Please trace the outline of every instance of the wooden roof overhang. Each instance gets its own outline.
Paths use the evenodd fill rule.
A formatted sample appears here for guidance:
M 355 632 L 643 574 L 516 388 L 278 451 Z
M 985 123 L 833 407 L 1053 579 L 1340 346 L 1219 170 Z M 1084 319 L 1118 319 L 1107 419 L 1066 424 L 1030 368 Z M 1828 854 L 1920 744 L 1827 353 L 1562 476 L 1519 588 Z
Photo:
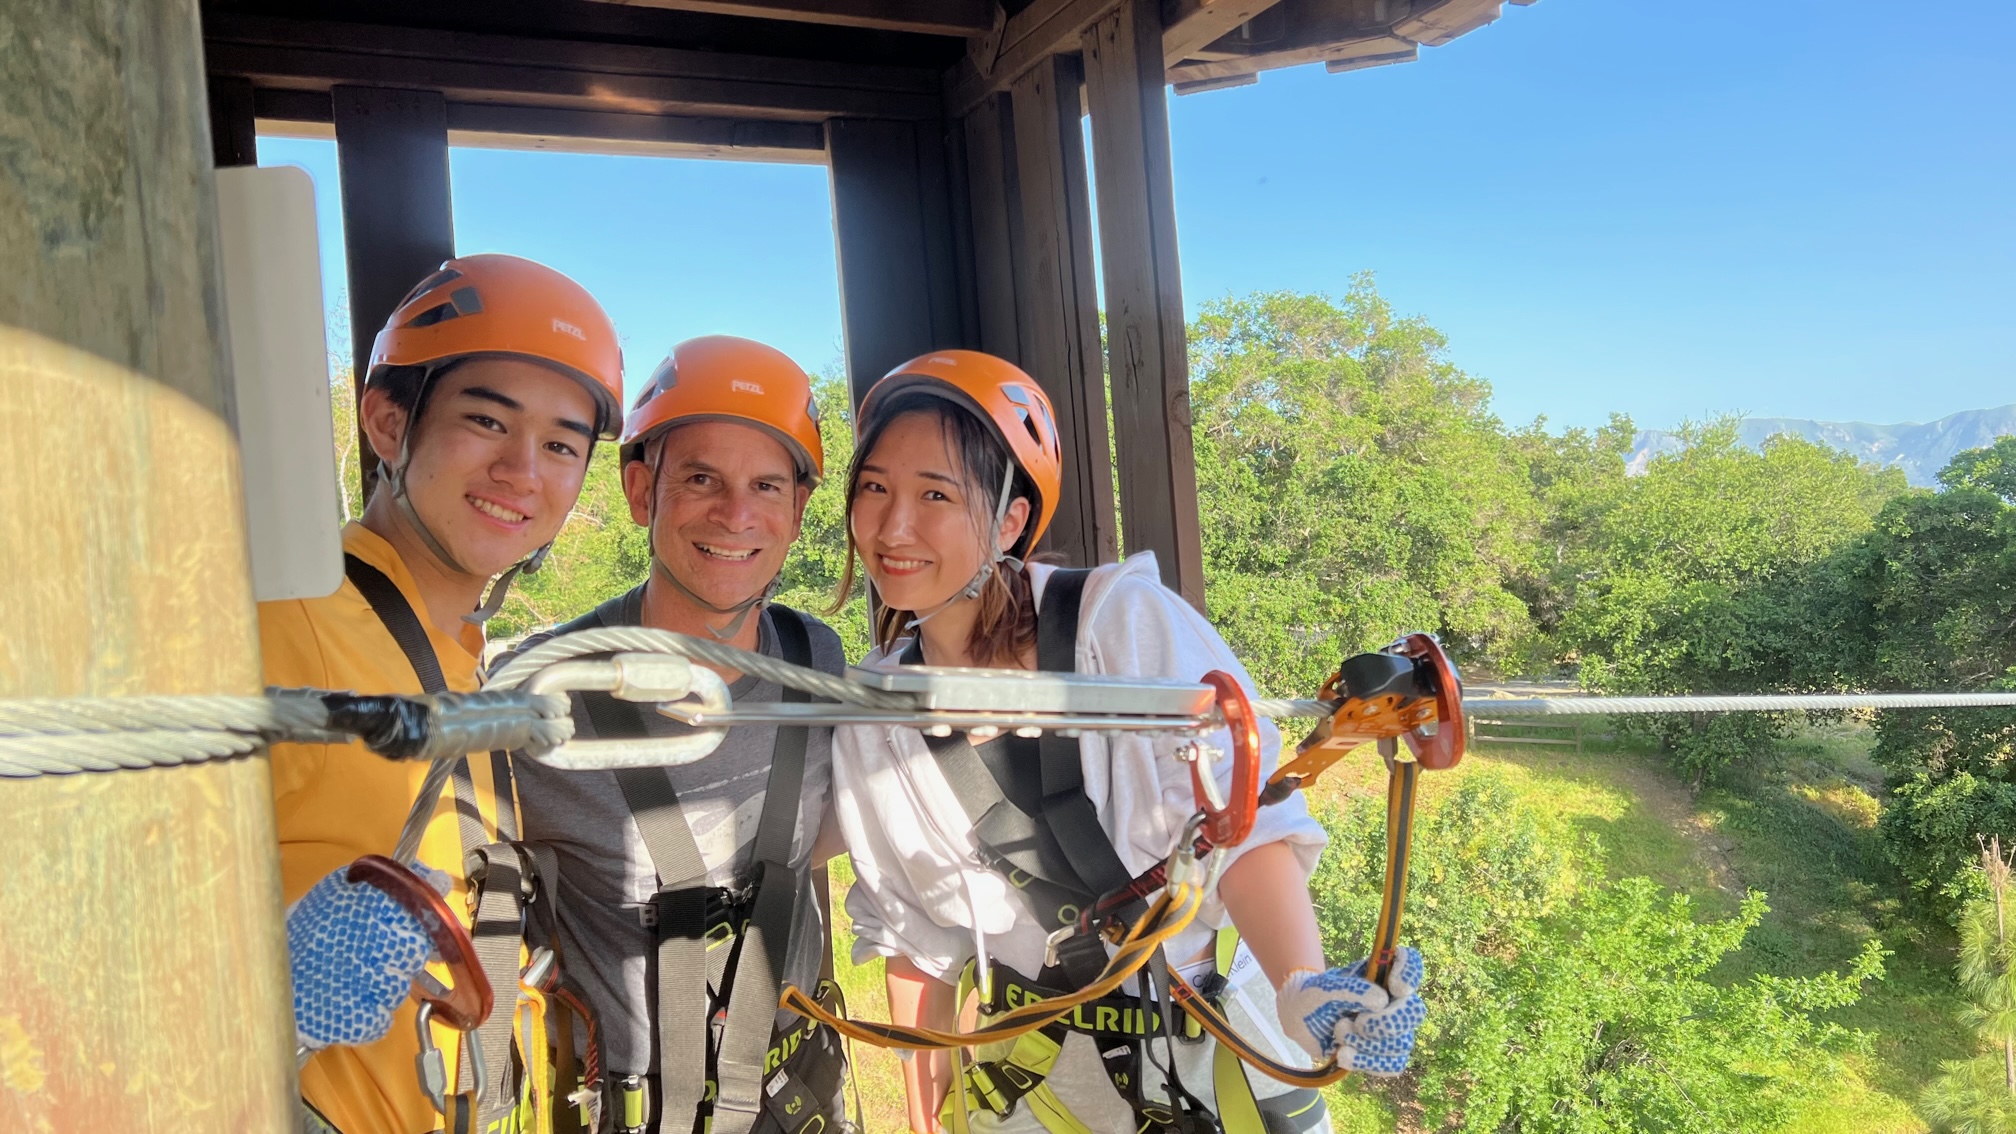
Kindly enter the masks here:
M 1110 561 L 1124 551 L 1154 550 L 1166 581 L 1201 606 L 1203 586 L 1166 94 L 1242 84 L 1269 69 L 1321 61 L 1337 72 L 1401 61 L 1498 18 L 1498 0 L 541 0 L 204 0 L 201 11 L 218 164 L 254 162 L 257 132 L 323 132 L 338 140 L 355 360 L 363 366 L 375 332 L 409 286 L 455 252 L 447 155 L 454 144 L 824 163 L 830 172 L 847 370 L 855 395 L 901 360 L 946 347 L 975 347 L 1018 362 L 1052 394 L 1066 453 L 1063 494 L 1045 546 L 1077 564 Z
M 203 5 L 206 64 L 211 75 L 250 81 L 256 116 L 278 130 L 314 132 L 332 122 L 331 88 L 348 85 L 439 91 L 446 97 L 451 137 L 457 144 L 672 153 L 772 161 L 821 161 L 825 152 L 819 124 L 836 117 L 923 121 L 956 119 L 1054 54 L 1077 51 L 1083 34 L 1116 6 L 1114 0 L 722 0 L 505 0 L 480 5 L 444 0 L 209 0 Z M 1266 70 L 1320 61 L 1337 71 L 1411 60 L 1421 45 L 1436 46 L 1498 18 L 1502 0 L 1161 0 L 1163 63 L 1178 94 L 1251 82 Z

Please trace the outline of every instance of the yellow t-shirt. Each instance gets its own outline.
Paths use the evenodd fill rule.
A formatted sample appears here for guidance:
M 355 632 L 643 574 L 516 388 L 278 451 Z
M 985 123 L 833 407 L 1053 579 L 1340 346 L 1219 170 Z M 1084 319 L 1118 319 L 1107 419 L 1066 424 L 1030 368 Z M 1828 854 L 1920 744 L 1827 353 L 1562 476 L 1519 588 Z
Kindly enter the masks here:
M 357 743 L 347 745 L 275 745 L 270 752 L 285 901 L 291 903 L 327 874 L 367 854 L 391 855 L 428 765 L 387 761 Z M 405 655 L 356 587 L 348 581 L 328 598 L 261 603 L 258 609 L 265 684 L 373 693 L 420 694 L 420 683 Z M 441 1119 L 417 1081 L 415 1006 L 410 1000 L 397 1011 L 391 1033 L 374 1045 L 321 1050 L 300 1071 L 302 1095 L 344 1134 L 411 1134 L 438 1129 Z M 452 692 L 476 690 L 484 636 L 474 625 L 451 638 L 431 624 L 410 572 L 389 543 L 354 522 L 343 533 L 344 549 L 389 576 L 424 623 L 447 685 Z M 468 918 L 464 855 L 451 787 L 442 792 L 421 844 L 420 861 L 449 874 L 456 884 L 448 905 Z M 470 759 L 471 777 L 486 836 L 495 842 L 497 805 L 490 755 L 482 752 Z M 459 1054 L 458 1033 L 437 1026 L 433 1031 L 453 1076 Z

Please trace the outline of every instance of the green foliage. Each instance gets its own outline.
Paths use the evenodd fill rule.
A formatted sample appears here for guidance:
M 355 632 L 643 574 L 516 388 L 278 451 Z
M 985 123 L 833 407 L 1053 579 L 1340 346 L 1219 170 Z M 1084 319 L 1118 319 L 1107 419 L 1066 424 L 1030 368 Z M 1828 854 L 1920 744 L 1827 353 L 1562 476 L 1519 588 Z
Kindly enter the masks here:
M 1191 329 L 1192 405 L 1210 615 L 1264 689 L 1313 690 L 1343 655 L 1383 644 L 1405 628 L 1436 629 L 1468 659 L 1493 665 L 1521 655 L 1531 628 L 1527 612 L 1505 581 L 1525 564 L 1537 510 L 1516 455 L 1488 407 L 1489 387 L 1446 361 L 1444 336 L 1419 319 L 1399 319 L 1363 275 L 1341 301 L 1278 292 L 1212 303 Z
M 1733 919 L 1698 919 L 1687 896 L 1668 894 L 1646 879 L 1603 880 L 1597 845 L 1540 816 L 1497 775 L 1467 777 L 1416 825 L 1407 936 L 1424 950 L 1431 1016 L 1421 1036 L 1412 1083 L 1431 1127 L 1481 1132 L 1746 1131 L 1775 1129 L 1805 1100 L 1828 1088 L 1859 1036 L 1825 1020 L 1827 1012 L 1855 1003 L 1862 983 L 1882 976 L 1882 946 L 1872 939 L 1846 970 L 1801 979 L 1762 975 L 1731 985 L 1711 976 L 1767 912 L 1762 895 L 1751 893 Z M 1360 797 L 1322 815 L 1333 841 L 1311 884 L 1330 955 L 1361 955 L 1369 942 L 1386 855 L 1381 801 Z
M 1970 875 L 1980 893 L 1963 906 L 1958 922 L 1960 937 L 1958 976 L 1972 1004 L 1966 1018 L 1973 1024 L 1986 1051 L 1972 1059 L 1946 1062 L 1941 1077 L 1928 1086 L 1920 1102 L 1927 1114 L 1951 1130 L 1979 1134 L 2002 1134 L 2016 1130 L 2016 925 L 2010 924 L 2016 913 L 2007 906 L 2016 896 L 2010 892 L 2010 870 L 1998 840 L 1985 849 Z
M 1994 446 L 1960 453 L 1941 474 L 1943 490 L 1894 498 L 1878 515 L 1871 532 L 1833 558 L 1813 592 L 1826 609 L 1814 622 L 1811 650 L 1833 668 L 1842 684 L 1895 689 L 2016 689 L 2016 503 L 2006 494 L 2016 461 L 2016 439 L 2004 438 Z M 1892 802 L 1881 819 L 1892 857 L 1918 892 L 1952 902 L 1962 897 L 1979 836 L 2016 834 L 2016 713 L 1999 710 L 1925 710 L 1882 713 L 1874 757 L 1889 773 Z
M 1734 418 L 1682 429 L 1685 450 L 1653 459 L 1642 476 L 1603 482 L 1577 496 L 1576 544 L 1562 555 L 1566 572 L 1579 581 L 1559 621 L 1558 646 L 1580 659 L 1583 684 L 1611 693 L 1741 692 L 1797 689 L 1807 665 L 1798 660 L 1814 637 L 1808 597 L 1811 574 L 1830 554 L 1869 531 L 1880 507 L 1904 488 L 1900 472 L 1878 470 L 1842 453 L 1783 435 L 1754 452 L 1740 445 Z M 1733 761 L 1767 751 L 1785 732 L 1783 718 L 1760 713 L 1655 718 L 1626 722 L 1658 738 L 1699 782 Z
M 823 619 L 838 632 L 849 660 L 857 660 L 866 654 L 871 644 L 865 597 L 860 583 L 839 612 L 829 614 L 846 566 L 845 476 L 854 451 L 848 388 L 844 375 L 836 367 L 814 377 L 814 396 L 821 409 L 820 425 L 826 477 L 809 499 L 800 536 L 783 570 L 778 600 Z

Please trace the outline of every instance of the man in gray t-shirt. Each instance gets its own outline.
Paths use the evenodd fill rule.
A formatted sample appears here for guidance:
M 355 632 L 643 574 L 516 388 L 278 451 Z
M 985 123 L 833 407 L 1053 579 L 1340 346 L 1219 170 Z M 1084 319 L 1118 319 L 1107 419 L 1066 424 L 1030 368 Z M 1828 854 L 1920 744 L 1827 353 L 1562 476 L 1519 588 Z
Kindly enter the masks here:
M 582 993 L 598 1020 L 605 1083 L 603 1130 L 687 1134 L 711 1113 L 713 1134 L 796 1134 L 841 1123 L 840 1084 L 846 1070 L 836 1037 L 775 1008 L 779 983 L 814 990 L 830 952 L 827 911 L 814 891 L 812 869 L 823 860 L 818 843 L 830 791 L 830 730 L 737 726 L 708 757 L 684 767 L 572 774 L 518 761 L 518 788 L 525 841 L 550 849 L 557 877 L 547 879 L 565 984 Z M 825 471 L 816 411 L 806 374 L 779 351 L 747 340 L 715 335 L 680 343 L 656 371 L 626 417 L 621 449 L 623 486 L 634 520 L 650 532 L 652 571 L 643 585 L 553 633 L 602 625 L 639 625 L 713 639 L 836 674 L 845 667 L 839 639 L 824 623 L 768 603 L 813 487 Z M 577 736 L 671 736 L 685 729 L 649 708 L 589 693 L 574 697 Z M 736 706 L 803 697 L 741 673 L 724 673 Z M 771 798 L 773 785 L 796 782 L 796 799 Z

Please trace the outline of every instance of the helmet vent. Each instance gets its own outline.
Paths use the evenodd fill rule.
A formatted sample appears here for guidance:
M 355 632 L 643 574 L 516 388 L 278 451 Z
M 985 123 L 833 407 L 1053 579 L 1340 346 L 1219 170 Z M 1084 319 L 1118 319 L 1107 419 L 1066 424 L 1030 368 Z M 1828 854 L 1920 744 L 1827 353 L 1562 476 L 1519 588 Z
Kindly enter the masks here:
M 455 290 L 450 296 L 450 300 L 458 313 L 462 315 L 474 315 L 483 312 L 482 300 L 476 288 L 472 286 L 465 286 Z
M 444 302 L 427 309 L 410 319 L 404 326 L 408 328 L 421 328 L 435 325 L 458 317 L 460 313 L 454 304 Z
M 445 268 L 432 274 L 424 279 L 405 295 L 395 309 L 402 308 L 412 303 L 421 296 L 452 281 L 462 278 L 462 274 L 458 269 Z

